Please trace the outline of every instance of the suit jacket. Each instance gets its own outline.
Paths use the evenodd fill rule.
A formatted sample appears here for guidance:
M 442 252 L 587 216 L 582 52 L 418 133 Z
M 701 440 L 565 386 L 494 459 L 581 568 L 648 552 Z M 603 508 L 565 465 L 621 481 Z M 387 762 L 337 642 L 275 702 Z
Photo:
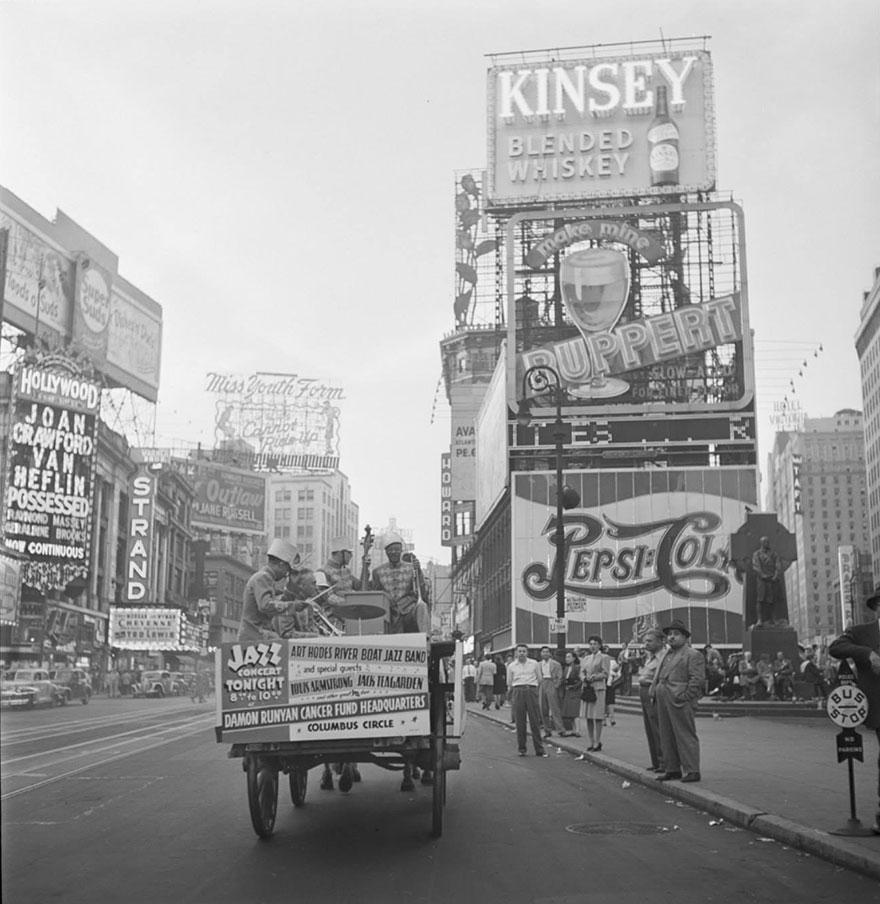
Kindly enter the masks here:
M 864 725 L 868 728 L 880 729 L 880 675 L 874 673 L 870 666 L 870 652 L 880 653 L 880 622 L 874 621 L 853 626 L 845 631 L 829 648 L 829 654 L 836 659 L 853 659 L 856 665 L 856 675 L 857 685 L 867 695 L 869 711 Z
M 701 653 L 688 645 L 686 645 L 676 652 L 667 647 L 660 656 L 651 689 L 651 697 L 654 698 L 658 684 L 667 686 L 677 705 L 695 704 L 705 692 L 705 660 Z
M 557 688 L 561 685 L 563 677 L 563 667 L 558 661 L 551 656 L 549 660 L 550 668 L 550 678 L 552 679 L 554 688 Z M 542 679 L 543 681 L 543 660 L 538 660 L 539 667 L 541 667 Z

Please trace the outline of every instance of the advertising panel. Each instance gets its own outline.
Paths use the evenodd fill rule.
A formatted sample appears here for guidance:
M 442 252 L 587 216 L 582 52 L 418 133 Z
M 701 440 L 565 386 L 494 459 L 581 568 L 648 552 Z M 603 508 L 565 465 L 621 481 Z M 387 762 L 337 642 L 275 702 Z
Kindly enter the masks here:
M 297 741 L 429 735 L 428 646 L 424 634 L 307 638 L 249 645 L 224 644 L 217 653 L 216 669 L 218 741 Z
M 3 288 L 3 320 L 31 335 L 40 334 L 55 348 L 71 340 L 109 380 L 155 402 L 158 396 L 162 311 L 159 305 L 106 266 L 99 265 L 94 257 L 76 249 L 100 243 L 59 211 L 54 222 L 47 221 L 10 192 L 0 187 L 0 230 L 8 230 L 7 263 Z M 104 248 L 106 260 L 116 266 L 117 257 Z
M 63 588 L 72 581 L 87 579 L 91 536 L 97 424 L 101 398 L 100 385 L 76 370 L 70 363 L 58 358 L 47 358 L 39 364 L 26 361 L 18 365 L 14 375 L 3 511 L 3 533 L 7 546 L 28 558 L 22 569 L 22 582 L 43 592 Z
M 441 453 L 441 522 L 440 527 L 441 545 L 449 547 L 453 546 L 453 531 L 452 494 L 451 488 L 452 478 L 451 458 L 450 453 Z
M 729 537 L 745 522 L 745 507 L 757 504 L 757 480 L 754 468 L 676 469 L 565 472 L 565 481 L 581 495 L 581 507 L 565 511 L 564 574 L 568 645 L 584 644 L 588 635 L 597 634 L 611 645 L 638 639 L 646 628 L 680 618 L 691 627 L 693 644 L 738 644 L 742 642 L 744 589 L 729 557 Z M 550 620 L 556 618 L 555 502 L 553 473 L 516 473 L 512 477 L 512 572 L 514 641 L 541 645 L 550 642 Z
M 21 575 L 22 559 L 0 551 L 0 625 L 15 625 L 18 621 L 21 596 Z
M 855 614 L 854 587 L 856 571 L 858 567 L 855 548 L 851 545 L 842 545 L 837 547 L 838 559 L 838 576 L 840 591 L 841 623 L 845 628 L 853 625 Z
M 201 461 L 186 461 L 186 470 L 195 487 L 195 495 L 192 512 L 192 522 L 194 526 L 205 528 L 221 528 L 231 532 L 265 534 L 266 512 L 266 478 L 258 474 L 211 462 Z
M 106 367 L 108 344 L 108 330 L 110 319 L 111 297 L 111 274 L 84 255 L 76 255 L 76 286 L 72 328 L 72 339 L 75 346 L 83 350 L 97 368 L 102 370 Z
M 172 608 L 118 606 L 111 606 L 109 615 L 108 644 L 119 649 L 135 651 L 177 651 L 198 652 L 199 644 L 181 610 Z
M 152 559 L 151 551 L 153 539 L 157 475 L 145 465 L 140 465 L 131 483 L 126 545 L 126 577 L 122 592 L 122 601 L 129 603 L 142 603 L 149 600 L 152 587 L 151 577 Z
M 679 193 L 713 189 L 716 177 L 713 85 L 710 53 L 703 49 L 668 52 L 661 49 L 656 54 L 607 56 L 565 60 L 546 58 L 525 62 L 517 55 L 510 62 L 488 69 L 488 197 L 490 206 L 581 200 L 585 198 Z
M 536 394 L 536 387 L 526 378 L 532 368 L 549 367 L 557 373 L 564 389 L 566 414 L 630 414 L 639 409 L 660 413 L 737 411 L 753 405 L 753 365 L 745 279 L 742 213 L 737 205 L 723 201 L 703 204 L 655 205 L 632 208 L 530 212 L 511 216 L 508 228 L 508 403 L 513 411 L 521 398 Z M 548 299 L 542 308 L 535 304 L 530 319 L 522 316 L 524 293 Z
M 3 292 L 3 319 L 32 334 L 39 328 L 39 335 L 53 335 L 60 340 L 69 337 L 73 305 L 75 274 L 73 262 L 60 246 L 24 226 L 0 208 L 0 228 L 8 229 L 7 259 Z
M 162 323 L 161 308 L 153 301 L 131 287 L 118 276 L 111 289 L 109 319 L 107 328 L 106 373 L 115 381 L 151 401 L 157 401 L 160 374 Z
M 206 391 L 217 396 L 215 407 L 215 434 L 217 446 L 242 440 L 256 451 L 247 463 L 256 468 L 276 468 L 335 469 L 339 462 L 339 442 L 340 408 L 334 403 L 345 400 L 343 390 L 339 387 L 299 375 L 260 372 L 249 375 L 208 372 L 206 382 Z
M 483 519 L 487 516 L 507 484 L 508 474 L 507 408 L 505 394 L 505 356 L 503 350 L 476 418 L 476 475 L 475 530 L 479 529 Z

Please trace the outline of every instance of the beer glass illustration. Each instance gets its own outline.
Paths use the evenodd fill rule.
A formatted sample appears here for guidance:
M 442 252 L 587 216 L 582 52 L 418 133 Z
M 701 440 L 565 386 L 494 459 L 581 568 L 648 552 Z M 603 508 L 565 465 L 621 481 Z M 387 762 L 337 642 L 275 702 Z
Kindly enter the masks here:
M 567 254 L 561 262 L 560 276 L 563 296 L 568 314 L 586 341 L 590 334 L 612 329 L 620 318 L 629 294 L 629 265 L 624 253 L 608 248 L 589 248 Z M 599 373 L 597 362 L 592 360 L 593 376 L 589 383 L 569 388 L 569 394 L 581 398 L 609 398 L 625 393 L 630 386 L 626 381 Z

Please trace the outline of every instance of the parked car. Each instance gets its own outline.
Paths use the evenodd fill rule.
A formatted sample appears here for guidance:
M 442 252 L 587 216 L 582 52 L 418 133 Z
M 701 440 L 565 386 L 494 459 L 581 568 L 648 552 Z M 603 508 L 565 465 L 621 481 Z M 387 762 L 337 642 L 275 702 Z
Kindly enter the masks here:
M 6 673 L 0 688 L 0 705 L 18 708 L 33 708 L 37 706 L 65 705 L 70 699 L 66 688 L 60 687 L 50 680 L 48 671 L 43 669 L 20 669 Z
M 72 668 L 59 668 L 49 673 L 51 679 L 55 684 L 67 689 L 69 695 L 68 700 L 79 699 L 84 705 L 89 703 L 92 692 L 90 677 L 84 670 Z
M 175 695 L 189 695 L 193 677 L 191 673 L 173 672 L 172 675 L 173 688 L 172 693 Z
M 163 697 L 175 694 L 174 685 L 174 681 L 170 672 L 163 670 L 157 670 L 155 671 L 146 671 L 142 673 L 140 685 L 140 693 L 147 697 Z

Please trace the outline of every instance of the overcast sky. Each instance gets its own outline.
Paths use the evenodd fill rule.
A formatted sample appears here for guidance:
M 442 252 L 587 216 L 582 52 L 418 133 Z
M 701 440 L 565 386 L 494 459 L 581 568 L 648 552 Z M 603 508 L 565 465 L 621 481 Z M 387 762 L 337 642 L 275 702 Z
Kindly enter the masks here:
M 811 417 L 862 405 L 853 337 L 863 294 L 880 262 L 880 53 L 880 7 L 875 0 L 663 2 L 379 2 L 116 2 L 0 2 L 0 182 L 50 220 L 59 207 L 119 255 L 120 273 L 163 306 L 163 359 L 158 417 L 158 444 L 213 443 L 213 399 L 203 390 L 207 371 L 279 371 L 323 379 L 344 386 L 341 453 L 363 523 L 385 524 L 390 516 L 414 532 L 419 555 L 449 561 L 439 537 L 439 455 L 449 444 L 449 412 L 441 389 L 433 426 L 430 422 L 441 367 L 438 342 L 453 326 L 453 170 L 486 165 L 486 53 L 693 35 L 711 35 L 718 131 L 718 189 L 732 193 L 745 209 L 751 317 L 757 344 L 762 466 L 772 438 L 768 414 L 793 377 L 801 403 Z

